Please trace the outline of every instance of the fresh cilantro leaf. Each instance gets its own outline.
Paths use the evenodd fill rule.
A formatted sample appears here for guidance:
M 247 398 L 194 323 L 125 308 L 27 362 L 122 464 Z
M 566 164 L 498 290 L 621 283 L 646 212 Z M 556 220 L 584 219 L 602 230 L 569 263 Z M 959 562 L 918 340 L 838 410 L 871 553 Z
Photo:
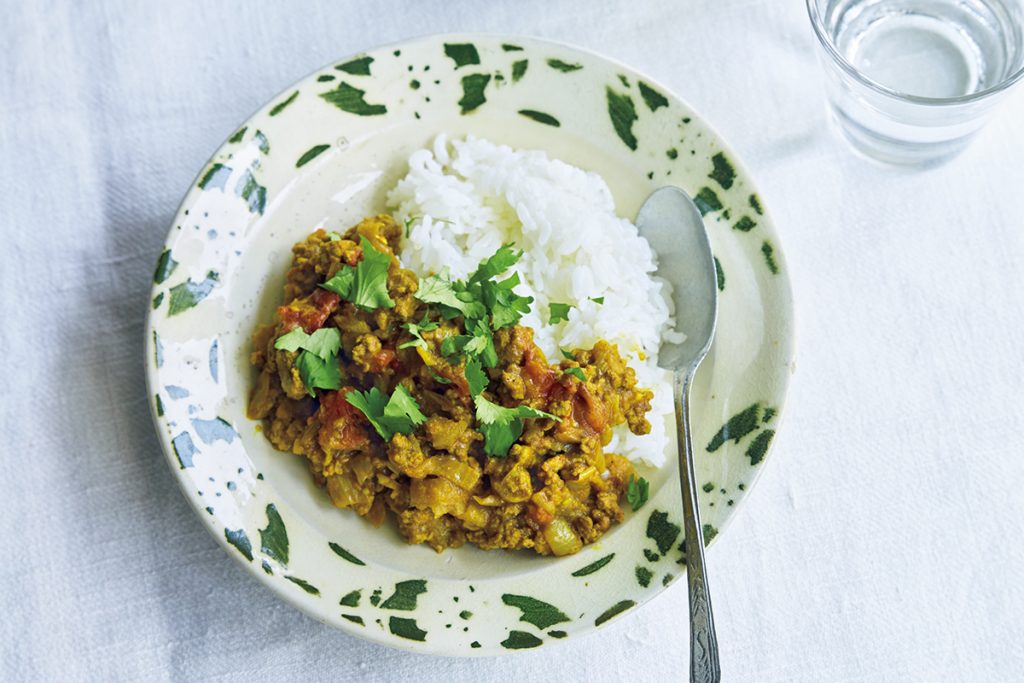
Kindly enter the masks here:
M 485 437 L 484 449 L 487 456 L 504 458 L 512 445 L 523 432 L 523 418 L 544 418 L 560 420 L 560 418 L 527 406 L 520 406 L 509 409 L 488 401 L 481 394 L 474 398 L 478 428 Z
M 309 395 L 315 396 L 315 389 L 338 390 L 341 386 L 340 370 L 335 356 L 325 359 L 312 352 L 304 350 L 296 359 L 296 365 L 303 383 Z
M 505 421 L 516 418 L 546 418 L 561 421 L 558 417 L 522 404 L 514 408 L 506 408 L 479 396 L 474 399 L 477 419 L 482 422 L 493 423 Z
M 649 483 L 645 478 L 641 477 L 638 478 L 632 474 L 627 484 L 627 501 L 634 512 L 640 509 L 646 503 L 649 498 Z
M 314 397 L 316 388 L 336 390 L 342 385 L 337 359 L 341 341 L 339 331 L 335 328 L 322 328 L 309 335 L 299 326 L 275 340 L 275 349 L 293 352 L 302 349 L 295 361 L 301 379 L 308 393 Z
M 498 359 L 491 332 L 487 324 L 483 320 L 478 320 L 473 323 L 472 330 L 473 336 L 464 346 L 462 350 L 467 355 L 471 355 L 479 357 L 485 367 L 492 368 L 497 365 Z
M 356 266 L 356 272 L 355 283 L 351 299 L 353 303 L 364 310 L 371 311 L 381 308 L 392 308 L 395 304 L 389 295 L 387 288 L 387 281 L 388 271 L 392 261 L 391 256 L 376 249 L 366 238 L 361 236 L 360 240 L 363 251 L 363 257 Z
M 411 433 L 414 427 L 422 424 L 426 421 L 426 417 L 420 410 L 417 402 L 403 385 L 398 384 L 384 409 L 384 418 L 393 431 L 405 434 Z
M 301 326 L 297 326 L 287 333 L 281 336 L 275 341 L 274 348 L 290 352 L 294 352 L 300 349 L 309 338 Z
M 456 297 L 461 303 L 461 307 L 458 309 L 467 320 L 483 319 L 487 314 L 487 310 L 480 298 L 480 293 L 476 287 L 472 290 L 465 284 L 461 281 L 457 281 L 453 284 L 456 291 Z
M 314 354 L 321 359 L 326 361 L 336 357 L 340 349 L 341 342 L 340 331 L 336 328 L 320 328 L 313 332 L 303 344 L 302 347 L 304 350 Z
M 549 305 L 550 317 L 549 324 L 555 324 L 560 321 L 568 321 L 568 311 L 573 307 L 569 304 L 559 303 L 550 303 Z
M 377 431 L 386 441 L 390 441 L 391 434 L 385 436 L 386 428 L 377 421 L 383 417 L 385 407 L 387 403 L 387 397 L 378 389 L 374 387 L 365 392 L 353 390 L 346 393 L 345 400 L 364 414 Z
M 309 352 L 326 361 L 336 356 L 340 348 L 341 339 L 339 331 L 335 328 L 320 328 L 310 335 L 306 333 L 301 327 L 297 327 L 275 340 L 275 349 L 293 352 L 301 349 Z
M 319 286 L 338 295 L 345 300 L 351 300 L 351 295 L 356 275 L 356 269 L 346 265 L 337 271 L 334 276 Z
M 461 354 L 468 342 L 472 340 L 472 337 L 468 335 L 457 335 L 448 337 L 442 340 L 440 347 L 441 354 L 447 358 L 450 359 Z
M 499 305 L 494 308 L 492 314 L 492 326 L 496 330 L 514 325 L 519 322 L 523 314 L 529 310 L 529 303 L 532 302 L 532 297 L 520 298 L 526 302 L 524 306 Z
M 484 448 L 486 454 L 491 457 L 505 458 L 512 444 L 521 436 L 523 429 L 522 419 L 513 419 L 507 422 L 497 423 L 480 423 L 479 428 L 485 439 Z
M 496 330 L 516 324 L 524 314 L 529 312 L 533 298 L 521 296 L 515 293 L 513 289 L 520 281 L 517 273 L 513 273 L 509 278 L 500 282 L 487 281 L 480 283 L 482 300 L 491 313 L 491 327 Z
M 600 305 L 603 305 L 605 299 L 604 296 L 600 296 L 602 297 L 590 297 L 590 300 Z
M 577 367 L 572 367 L 565 370 L 564 373 L 565 374 L 574 376 L 582 382 L 585 382 L 587 378 L 585 374 L 581 368 Z
M 398 346 L 399 349 L 414 347 L 427 348 L 427 342 L 421 337 L 422 332 L 432 331 L 438 328 L 438 323 L 429 321 L 425 312 L 423 318 L 419 323 L 407 323 L 401 326 L 405 329 L 415 338 Z
M 395 433 L 410 434 L 416 426 L 422 424 L 426 419 L 415 400 L 402 385 L 398 385 L 390 397 L 386 399 L 384 394 L 375 387 L 366 392 L 355 390 L 346 393 L 346 401 L 361 411 L 381 437 L 389 442 Z
M 480 361 L 474 358 L 469 358 L 466 362 L 464 371 L 471 396 L 477 396 L 487 387 L 488 379 L 482 368 Z
M 466 319 L 482 317 L 486 312 L 482 304 L 474 299 L 463 283 L 451 280 L 447 269 L 443 269 L 440 273 L 420 280 L 415 297 L 421 301 L 438 305 L 445 318 L 450 319 L 462 314 Z
M 419 284 L 415 298 L 426 303 L 442 304 L 455 309 L 463 303 L 458 300 L 447 267 L 440 272 L 419 280 Z
M 522 250 L 516 250 L 512 244 L 504 244 L 491 256 L 483 261 L 477 269 L 471 276 L 468 282 L 475 283 L 490 280 L 494 277 L 505 271 L 517 262 L 523 254 Z
M 342 238 L 341 234 L 335 231 L 333 231 L 328 233 L 329 240 L 333 242 L 336 241 L 340 241 Z
M 440 353 L 450 361 L 457 360 L 458 356 L 475 357 L 480 359 L 485 367 L 495 367 L 498 360 L 491 333 L 486 323 L 480 319 L 471 323 L 470 330 L 472 334 L 450 336 L 443 339 L 440 345 Z
M 392 259 L 389 255 L 376 249 L 365 237 L 359 236 L 364 256 L 355 267 L 344 266 L 331 278 L 320 286 L 339 295 L 343 299 L 351 302 L 363 310 L 372 311 L 382 308 L 392 308 L 395 304 L 389 295 L 387 288 L 387 278 Z
M 559 348 L 560 351 L 564 358 L 571 361 L 575 361 L 576 359 L 575 355 L 572 352 L 562 348 Z
M 513 272 L 508 278 L 496 283 L 498 288 L 502 290 L 510 291 L 521 282 L 517 272 Z

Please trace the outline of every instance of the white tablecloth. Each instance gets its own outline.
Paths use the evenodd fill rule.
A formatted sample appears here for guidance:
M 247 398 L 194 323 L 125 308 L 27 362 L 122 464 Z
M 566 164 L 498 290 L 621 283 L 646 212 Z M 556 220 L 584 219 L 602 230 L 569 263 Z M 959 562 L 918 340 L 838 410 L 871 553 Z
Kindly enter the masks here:
M 712 122 L 750 168 L 777 222 L 793 279 L 798 321 L 798 368 L 773 454 L 746 507 L 709 554 L 725 681 L 1020 681 L 1024 675 L 1024 381 L 1024 296 L 1020 282 L 1024 257 L 1024 90 L 1015 93 L 967 153 L 939 170 L 903 173 L 854 157 L 828 128 L 813 39 L 800 1 L 760 0 L 678 2 L 354 2 L 265 3 L 5 2 L 0 11 L 0 229 L 0 453 L 0 541 L 0 680 L 498 680 L 683 681 L 687 664 L 686 589 L 680 582 L 649 605 L 593 636 L 501 659 L 463 660 L 418 656 L 371 645 L 320 625 L 273 597 L 216 545 L 187 505 L 161 455 L 148 414 L 142 367 L 143 328 L 154 261 L 180 197 L 210 153 L 240 121 L 284 86 L 334 58 L 417 34 L 462 30 L 529 33 L 575 43 L 626 61 L 670 86 Z

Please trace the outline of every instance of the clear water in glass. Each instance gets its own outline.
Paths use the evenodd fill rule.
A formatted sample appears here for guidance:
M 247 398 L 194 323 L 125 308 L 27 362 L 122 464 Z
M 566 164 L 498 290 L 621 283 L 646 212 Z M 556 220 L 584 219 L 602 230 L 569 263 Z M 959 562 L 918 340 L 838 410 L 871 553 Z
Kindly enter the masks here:
M 808 0 L 809 11 L 824 48 L 823 60 L 830 77 L 829 92 L 833 112 L 844 134 L 860 149 L 873 157 L 900 163 L 919 164 L 945 160 L 961 150 L 980 126 L 1004 87 L 1016 78 L 1024 65 L 1024 0 Z

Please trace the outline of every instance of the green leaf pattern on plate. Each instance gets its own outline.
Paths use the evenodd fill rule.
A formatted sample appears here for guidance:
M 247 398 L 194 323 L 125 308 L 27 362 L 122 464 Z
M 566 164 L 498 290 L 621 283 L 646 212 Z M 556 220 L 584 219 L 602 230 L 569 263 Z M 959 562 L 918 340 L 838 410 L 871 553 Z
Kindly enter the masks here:
M 374 58 L 369 56 L 362 56 L 348 61 L 335 67 L 336 69 L 352 75 L 371 75 L 371 65 L 374 61 Z
M 504 594 L 501 599 L 505 604 L 519 609 L 522 613 L 520 620 L 534 625 L 538 628 L 543 629 L 558 623 L 569 621 L 569 617 L 553 605 L 528 596 Z
M 555 127 L 559 127 L 560 123 L 556 118 L 548 114 L 534 110 L 524 109 L 517 112 L 521 115 L 543 124 Z
M 266 508 L 267 524 L 266 528 L 260 530 L 261 550 L 267 556 L 277 560 L 282 564 L 287 565 L 289 558 L 289 541 L 286 527 L 274 503 L 270 503 Z
M 633 132 L 633 125 L 638 119 L 635 106 L 631 97 L 626 94 L 618 93 L 609 86 L 606 90 L 608 113 L 616 133 L 626 146 L 635 151 L 638 145 L 638 141 Z
M 491 79 L 491 74 L 472 74 L 463 77 L 461 80 L 463 95 L 458 103 L 462 114 L 467 114 L 478 108 L 486 102 L 485 90 Z
M 382 104 L 372 104 L 367 102 L 365 98 L 366 92 L 343 81 L 338 84 L 336 89 L 321 93 L 320 97 L 343 111 L 360 116 L 379 116 L 387 113 L 387 107 Z

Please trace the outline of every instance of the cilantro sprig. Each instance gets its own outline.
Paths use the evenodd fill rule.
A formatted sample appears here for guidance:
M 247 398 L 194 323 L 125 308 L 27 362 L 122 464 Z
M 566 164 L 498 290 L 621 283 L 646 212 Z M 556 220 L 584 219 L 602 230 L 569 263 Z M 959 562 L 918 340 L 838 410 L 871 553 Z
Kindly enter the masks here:
M 483 318 L 486 314 L 486 309 L 462 281 L 451 279 L 449 271 L 446 267 L 439 273 L 420 280 L 418 290 L 414 297 L 425 303 L 436 305 L 444 318 L 451 319 L 461 315 L 467 319 Z
M 348 392 L 345 397 L 347 402 L 362 412 L 377 432 L 386 442 L 390 442 L 395 433 L 409 434 L 419 425 L 423 424 L 426 420 L 416 401 L 400 383 L 389 397 L 375 387 L 365 392 L 354 390 Z
M 430 321 L 426 312 L 419 323 L 407 323 L 401 326 L 405 329 L 413 336 L 412 340 L 403 343 L 398 346 L 399 349 L 414 347 L 427 349 L 427 342 L 421 337 L 422 333 L 434 330 L 438 328 L 438 323 Z
M 315 396 L 315 388 L 334 390 L 341 388 L 341 380 L 337 357 L 341 343 L 340 332 L 335 328 L 321 328 L 308 335 L 301 327 L 296 327 L 276 340 L 274 345 L 276 349 L 292 352 L 300 351 L 295 361 L 302 382 L 310 396 Z
M 511 446 L 521 435 L 524 429 L 523 418 L 543 418 L 559 420 L 557 416 L 526 406 L 519 406 L 515 408 L 505 408 L 490 401 L 478 394 L 474 399 L 479 429 L 485 438 L 484 451 L 488 456 L 500 458 L 506 457 Z
M 453 363 L 462 358 L 477 358 L 487 368 L 496 367 L 498 360 L 493 340 L 493 332 L 515 324 L 528 312 L 533 299 L 515 294 L 514 289 L 520 282 L 518 275 L 514 273 L 503 281 L 494 281 L 495 277 L 511 268 L 523 255 L 507 243 L 482 262 L 466 281 L 452 279 L 447 268 L 439 273 L 420 280 L 416 298 L 435 307 L 446 320 L 462 316 L 464 321 L 465 334 L 448 337 L 443 340 L 440 349 L 441 353 Z
M 447 269 L 421 280 L 415 297 L 425 303 L 434 304 L 447 320 L 461 315 L 467 322 L 467 331 L 474 327 L 469 321 L 480 321 L 494 331 L 516 324 L 528 310 L 534 298 L 517 295 L 513 289 L 521 282 L 515 273 L 500 282 L 493 279 L 511 267 L 522 257 L 522 251 L 514 249 L 510 243 L 502 246 L 491 256 L 484 260 L 466 281 L 452 279 Z
M 517 263 L 523 252 L 506 243 L 485 260 L 465 281 L 451 278 L 448 269 L 421 280 L 415 298 L 434 307 L 445 320 L 462 316 L 465 333 L 446 337 L 440 344 L 440 353 L 451 363 L 463 362 L 463 369 L 470 394 L 474 402 L 477 427 L 484 437 L 484 451 L 489 457 L 505 458 L 510 448 L 522 434 L 525 420 L 542 418 L 560 420 L 557 416 L 526 406 L 507 408 L 490 401 L 484 395 L 489 379 L 484 368 L 496 367 L 498 360 L 492 332 L 517 324 L 530 309 L 534 299 L 516 294 L 514 288 L 521 283 L 517 272 L 500 281 L 495 279 Z M 406 327 L 417 339 L 423 323 Z M 417 345 L 414 339 L 409 345 Z
M 464 372 L 471 396 L 476 397 L 486 388 L 488 382 L 488 378 L 481 365 L 480 360 L 473 358 L 468 358 L 465 364 Z
M 337 294 L 344 300 L 350 301 L 363 310 L 372 311 L 382 308 L 392 308 L 395 304 L 388 293 L 387 286 L 388 271 L 391 264 L 391 256 L 378 250 L 364 237 L 360 236 L 363 257 L 355 267 L 344 266 L 331 278 L 319 286 Z
M 523 250 L 517 250 L 510 244 L 504 244 L 491 256 L 484 260 L 473 274 L 469 278 L 470 283 L 482 282 L 492 279 L 517 263 L 523 254 Z

